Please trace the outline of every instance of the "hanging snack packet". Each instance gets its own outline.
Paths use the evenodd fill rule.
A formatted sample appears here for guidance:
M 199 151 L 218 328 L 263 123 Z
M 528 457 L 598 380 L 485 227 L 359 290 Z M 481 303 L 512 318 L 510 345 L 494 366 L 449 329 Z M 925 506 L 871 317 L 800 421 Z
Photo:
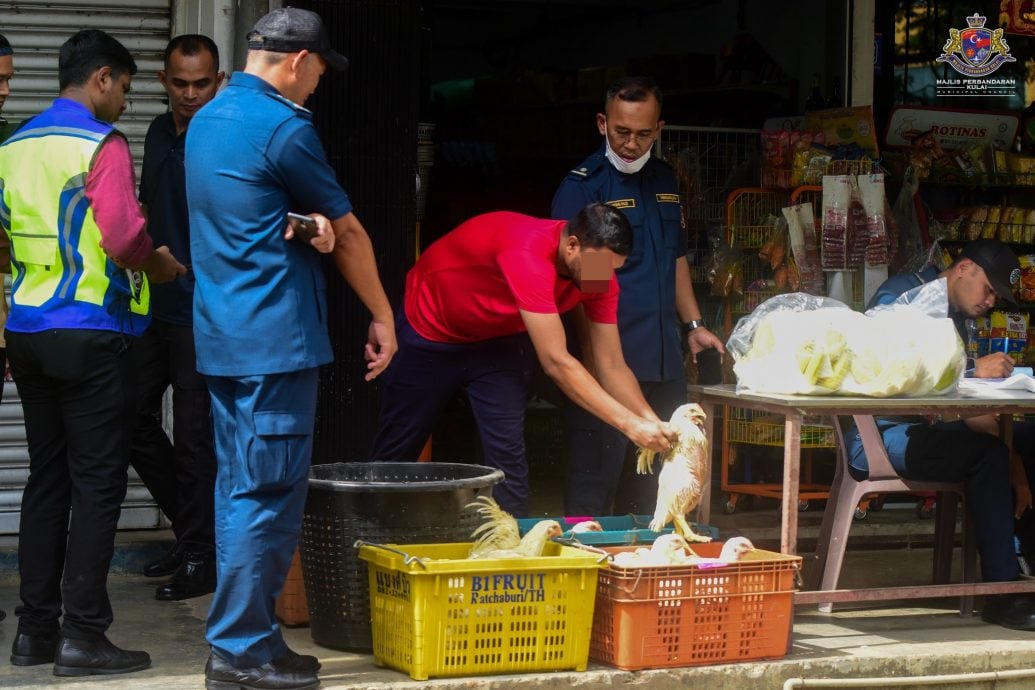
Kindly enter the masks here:
M 826 270 L 845 270 L 849 268 L 848 259 L 848 219 L 852 190 L 851 178 L 845 174 L 835 176 L 824 176 L 822 198 L 823 205 L 821 250 L 822 268 Z
M 865 261 L 867 266 L 886 266 L 889 262 L 889 241 L 884 212 L 886 204 L 885 200 L 884 177 L 882 173 L 858 176 L 858 183 L 865 219 L 865 233 L 868 241 L 866 245 Z
M 823 278 L 816 241 L 815 224 L 811 202 L 781 209 L 787 223 L 788 233 L 800 288 L 793 286 L 793 275 L 791 280 L 792 289 L 818 295 L 823 293 Z

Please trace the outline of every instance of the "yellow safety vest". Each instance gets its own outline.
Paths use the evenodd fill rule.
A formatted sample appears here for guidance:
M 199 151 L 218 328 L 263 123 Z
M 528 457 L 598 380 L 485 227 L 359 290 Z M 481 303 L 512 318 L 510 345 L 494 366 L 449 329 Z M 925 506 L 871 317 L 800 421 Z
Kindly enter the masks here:
M 145 275 L 120 269 L 101 249 L 101 235 L 86 195 L 86 182 L 93 159 L 107 136 L 123 136 L 110 125 L 92 117 L 85 108 L 61 98 L 51 108 L 26 123 L 0 147 L 0 224 L 11 240 L 13 289 L 7 329 L 29 333 L 55 328 L 76 328 L 110 330 L 139 335 L 149 323 L 149 286 Z

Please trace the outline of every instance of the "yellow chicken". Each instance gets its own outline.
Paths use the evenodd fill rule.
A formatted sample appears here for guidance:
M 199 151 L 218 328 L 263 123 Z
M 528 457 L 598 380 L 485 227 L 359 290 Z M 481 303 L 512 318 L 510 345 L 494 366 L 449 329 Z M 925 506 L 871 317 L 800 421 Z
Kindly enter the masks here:
M 711 538 L 694 533 L 684 516 L 699 504 L 708 477 L 710 456 L 708 441 L 703 431 L 705 415 L 699 404 L 683 404 L 675 410 L 669 422 L 677 428 L 679 435 L 678 441 L 662 458 L 663 464 L 658 476 L 658 490 L 656 506 L 653 518 L 649 526 L 651 530 L 660 531 L 671 521 L 676 532 L 690 542 L 709 542 Z M 642 474 L 653 473 L 653 463 L 657 452 L 641 448 L 637 457 L 637 473 Z
M 476 539 L 467 557 L 473 559 L 532 557 L 540 556 L 547 540 L 563 534 L 558 522 L 553 520 L 544 520 L 537 523 L 522 538 L 516 520 L 499 506 L 495 500 L 488 496 L 481 496 L 465 507 L 476 509 L 478 513 L 485 521 L 472 532 L 472 538 Z

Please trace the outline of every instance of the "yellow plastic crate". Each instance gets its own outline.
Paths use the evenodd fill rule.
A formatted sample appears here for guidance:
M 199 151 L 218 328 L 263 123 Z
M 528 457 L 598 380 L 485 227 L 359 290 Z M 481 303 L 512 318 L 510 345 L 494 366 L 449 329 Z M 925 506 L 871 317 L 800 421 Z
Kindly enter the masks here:
M 758 413 L 742 408 L 730 407 L 727 428 L 727 442 L 783 447 L 785 426 L 783 416 Z M 823 417 L 805 416 L 801 428 L 801 448 L 831 448 L 836 446 L 833 427 Z
M 586 669 L 600 556 L 548 541 L 540 558 L 467 560 L 471 543 L 412 545 L 360 545 L 358 557 L 368 563 L 374 663 L 408 673 L 414 680 L 472 675 Z

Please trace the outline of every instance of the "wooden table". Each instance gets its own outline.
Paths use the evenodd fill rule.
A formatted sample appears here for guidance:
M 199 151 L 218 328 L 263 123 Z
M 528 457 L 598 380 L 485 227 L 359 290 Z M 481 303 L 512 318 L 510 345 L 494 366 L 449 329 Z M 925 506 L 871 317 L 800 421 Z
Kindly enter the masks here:
M 800 453 L 800 435 L 803 417 L 807 415 L 852 415 L 859 429 L 869 427 L 876 433 L 875 416 L 900 415 L 958 415 L 999 414 L 1002 439 L 1009 444 L 1012 438 L 1012 414 L 1035 412 L 1035 395 L 1022 391 L 996 391 L 994 395 L 974 394 L 969 389 L 947 395 L 910 398 L 882 398 L 784 395 L 747 392 L 737 393 L 735 385 L 689 385 L 690 399 L 701 404 L 707 417 L 705 431 L 710 442 L 715 443 L 714 420 L 716 406 L 726 405 L 782 415 L 785 420 L 783 477 L 781 511 L 781 553 L 797 554 Z M 929 596 L 943 596 L 960 594 L 986 594 L 1001 591 L 1035 591 L 1035 582 L 1027 583 L 995 583 L 931 586 Z M 697 519 L 700 524 L 709 524 L 711 483 L 709 479 L 706 485 Z M 893 594 L 904 590 L 890 588 L 882 593 L 876 589 L 871 599 L 894 598 Z M 815 597 L 815 601 L 838 601 L 828 595 L 824 598 Z M 814 597 L 796 597 L 796 601 L 811 601 Z

